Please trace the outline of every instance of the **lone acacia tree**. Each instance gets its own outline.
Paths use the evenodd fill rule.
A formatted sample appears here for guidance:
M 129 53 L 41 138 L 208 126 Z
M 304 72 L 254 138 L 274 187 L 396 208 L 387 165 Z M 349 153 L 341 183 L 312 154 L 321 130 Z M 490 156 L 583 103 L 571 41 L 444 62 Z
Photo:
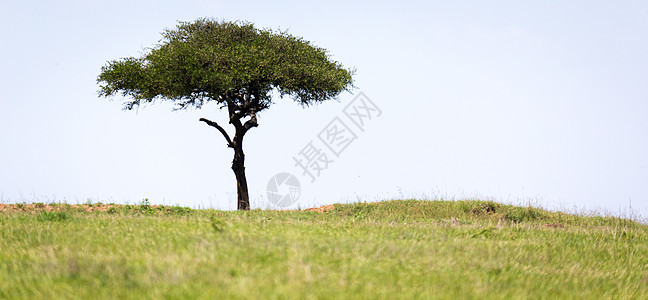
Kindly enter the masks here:
M 130 110 L 141 105 L 158 101 L 170 101 L 176 104 L 176 109 L 199 108 L 209 102 L 217 102 L 221 108 L 227 108 L 229 123 L 233 125 L 235 131 L 233 139 L 222 126 L 203 117 L 199 120 L 217 129 L 224 137 L 228 146 L 234 150 L 232 166 L 237 182 L 238 210 L 250 210 L 250 205 L 244 163 L 243 139 L 248 130 L 258 126 L 257 114 L 272 105 L 271 92 L 275 90 L 283 97 L 288 95 L 303 106 L 336 98 L 339 94 L 352 88 L 352 71 L 331 59 L 326 50 L 285 32 L 279 32 L 267 29 L 258 29 L 248 22 L 221 22 L 211 19 L 199 19 L 193 22 L 181 22 L 173 29 L 164 30 L 162 41 L 138 58 L 126 58 L 110 61 L 103 67 L 97 80 L 100 87 L 99 96 L 108 97 L 118 94 L 124 96 L 124 110 Z

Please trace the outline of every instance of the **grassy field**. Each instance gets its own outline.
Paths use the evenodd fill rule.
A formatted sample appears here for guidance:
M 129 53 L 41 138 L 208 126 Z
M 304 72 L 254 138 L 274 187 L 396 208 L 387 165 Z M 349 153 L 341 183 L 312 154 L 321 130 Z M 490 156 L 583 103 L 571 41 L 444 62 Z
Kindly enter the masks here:
M 0 299 L 105 298 L 147 299 L 178 298 L 252 298 L 275 299 L 409 298 L 540 299 L 554 298 L 609 299 L 648 299 L 648 226 L 624 219 L 605 217 L 585 217 L 527 207 L 518 207 L 480 201 L 419 201 L 409 200 L 366 204 L 336 205 L 327 211 L 269 211 L 229 212 L 143 205 L 133 206 L 99 205 L 0 205 Z

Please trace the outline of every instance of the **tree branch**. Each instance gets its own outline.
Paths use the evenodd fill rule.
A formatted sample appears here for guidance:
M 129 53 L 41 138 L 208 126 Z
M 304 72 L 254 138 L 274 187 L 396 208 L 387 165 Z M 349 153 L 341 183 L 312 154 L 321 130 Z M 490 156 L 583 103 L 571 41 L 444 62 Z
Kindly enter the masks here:
M 233 148 L 234 147 L 232 141 L 226 131 L 219 125 L 215 122 L 204 118 L 200 118 L 199 121 L 204 122 L 208 125 L 214 127 L 220 131 L 225 138 L 227 142 L 227 146 L 231 148 Z
M 230 120 L 229 124 L 233 124 L 234 120 L 237 120 L 241 118 L 243 114 L 243 110 L 241 105 L 236 104 L 236 94 L 235 94 L 231 92 L 227 94 L 226 95 L 225 100 L 227 104 L 228 111 Z
M 244 126 L 245 131 L 246 131 L 253 127 L 257 127 L 258 125 L 256 113 L 253 110 L 250 114 L 250 119 L 244 123 L 243 128 Z

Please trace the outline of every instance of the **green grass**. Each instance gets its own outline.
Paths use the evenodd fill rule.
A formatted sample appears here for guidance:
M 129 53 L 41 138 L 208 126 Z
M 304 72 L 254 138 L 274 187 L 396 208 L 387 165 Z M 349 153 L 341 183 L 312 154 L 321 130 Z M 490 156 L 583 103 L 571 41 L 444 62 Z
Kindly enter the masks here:
M 482 201 L 419 201 L 409 200 L 366 204 L 336 205 L 334 210 L 326 213 L 303 211 L 270 211 L 230 212 L 154 206 L 144 203 L 140 206 L 104 206 L 105 211 L 87 212 L 94 206 L 45 205 L 39 204 L 13 212 L 0 212 L 0 299 L 104 298 L 121 299 L 202 298 L 324 299 L 463 298 L 484 299 L 513 298 L 648 299 L 648 226 L 627 219 L 595 216 L 585 217 L 527 207 L 517 207 Z

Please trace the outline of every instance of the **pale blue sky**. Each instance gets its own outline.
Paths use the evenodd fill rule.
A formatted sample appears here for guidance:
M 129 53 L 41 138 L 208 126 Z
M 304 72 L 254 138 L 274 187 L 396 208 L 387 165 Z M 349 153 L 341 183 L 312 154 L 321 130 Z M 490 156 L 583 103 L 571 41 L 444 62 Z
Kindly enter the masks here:
M 293 158 L 355 97 L 344 93 L 340 101 L 303 109 L 288 99 L 277 99 L 277 104 L 260 116 L 260 126 L 250 131 L 245 140 L 247 171 L 253 207 L 272 208 L 265 198 L 267 181 L 279 171 L 297 174 L 302 184 L 302 194 L 294 208 L 358 200 L 372 201 L 399 197 L 458 198 L 471 197 L 510 203 L 535 202 L 542 206 L 566 209 L 593 209 L 624 214 L 630 202 L 637 212 L 648 217 L 648 23 L 648 1 L 376 1 L 358 2 L 336 1 L 258 1 L 11 1 L 0 0 L 2 43 L 0 54 L 0 195 L 5 202 L 65 200 L 70 203 L 91 201 L 137 203 L 146 197 L 155 203 L 235 209 L 235 181 L 230 166 L 232 154 L 217 131 L 197 121 L 201 116 L 225 122 L 225 114 L 211 105 L 200 111 L 172 112 L 170 105 L 148 106 L 136 112 L 121 111 L 120 102 L 97 98 L 96 76 L 107 60 L 138 55 L 158 41 L 162 30 L 201 17 L 252 21 L 259 27 L 282 28 L 328 49 L 336 60 L 357 69 L 356 84 L 384 113 L 367 124 L 364 132 L 312 184 L 294 165 Z

